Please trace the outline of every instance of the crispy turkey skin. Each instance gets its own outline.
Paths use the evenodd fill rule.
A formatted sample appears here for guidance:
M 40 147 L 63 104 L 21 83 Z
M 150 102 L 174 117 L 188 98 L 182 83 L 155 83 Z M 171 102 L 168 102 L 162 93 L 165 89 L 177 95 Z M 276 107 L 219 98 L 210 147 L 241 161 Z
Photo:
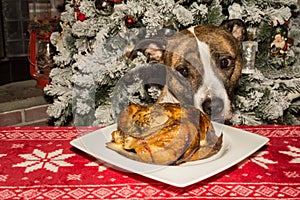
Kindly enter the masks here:
M 222 135 L 217 136 L 211 123 L 209 118 L 199 110 L 192 106 L 182 105 L 175 103 L 161 103 L 147 106 L 143 106 L 136 104 L 130 105 L 120 112 L 117 122 L 118 126 L 117 130 L 112 132 L 112 138 L 111 142 L 106 143 L 107 147 L 131 159 L 146 163 L 162 165 L 178 165 L 182 163 L 207 158 L 219 151 L 222 145 Z

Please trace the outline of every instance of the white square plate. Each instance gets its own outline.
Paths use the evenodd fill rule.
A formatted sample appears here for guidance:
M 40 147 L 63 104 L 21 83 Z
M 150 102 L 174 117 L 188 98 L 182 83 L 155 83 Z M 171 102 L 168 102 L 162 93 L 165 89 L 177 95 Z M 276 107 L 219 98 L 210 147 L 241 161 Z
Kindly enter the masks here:
M 106 143 L 111 141 L 111 132 L 117 129 L 117 125 L 114 124 L 79 137 L 70 142 L 73 146 L 111 165 L 111 167 L 115 166 L 119 170 L 124 170 L 142 175 L 146 177 L 179 187 L 184 187 L 195 183 L 205 179 L 225 170 L 246 158 L 255 152 L 269 141 L 269 139 L 265 137 L 239 129 L 221 124 L 212 122 L 217 134 L 223 131 L 223 144 L 221 150 L 213 156 L 209 158 L 197 161 L 190 162 L 177 166 L 163 166 L 143 163 L 129 159 L 106 147 Z

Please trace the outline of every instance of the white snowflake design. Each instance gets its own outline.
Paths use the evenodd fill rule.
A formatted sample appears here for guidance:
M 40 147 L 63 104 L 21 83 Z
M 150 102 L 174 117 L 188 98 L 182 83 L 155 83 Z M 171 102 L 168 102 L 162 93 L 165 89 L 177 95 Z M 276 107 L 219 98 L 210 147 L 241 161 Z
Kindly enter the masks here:
M 300 150 L 299 148 L 288 145 L 287 147 L 291 150 L 289 151 L 279 151 L 280 153 L 288 155 L 293 157 L 295 158 L 291 160 L 290 163 L 300 163 Z
M 85 166 L 98 166 L 98 171 L 100 172 L 102 172 L 108 169 L 98 160 L 85 164 Z
M 25 172 L 26 173 L 32 172 L 32 171 L 40 169 L 44 169 L 43 168 L 52 172 L 57 172 L 60 166 L 61 167 L 72 166 L 74 165 L 65 161 L 64 160 L 75 155 L 76 154 L 62 154 L 63 150 L 59 149 L 55 151 L 47 153 L 42 151 L 38 149 L 34 149 L 32 154 L 20 154 L 18 155 L 26 160 L 26 161 L 13 165 L 13 167 L 26 167 Z
M 83 175 L 79 174 L 68 174 L 67 179 L 68 181 L 75 180 L 81 181 L 81 176 Z
M 269 159 L 264 158 L 263 156 L 266 154 L 268 154 L 268 151 L 261 151 L 256 153 L 255 153 L 252 157 L 239 164 L 239 168 L 243 168 L 243 166 L 247 163 L 251 161 L 254 163 L 255 163 L 260 166 L 266 169 L 268 169 L 270 168 L 266 165 L 269 164 L 277 164 L 277 162 L 275 161 L 273 161 Z
M 275 161 L 273 161 L 269 159 L 264 158 L 263 156 L 266 154 L 268 154 L 268 151 L 262 151 L 258 153 L 257 153 L 255 157 L 251 158 L 251 161 L 266 169 L 268 169 L 270 168 L 266 165 L 269 164 L 277 164 L 277 162 Z

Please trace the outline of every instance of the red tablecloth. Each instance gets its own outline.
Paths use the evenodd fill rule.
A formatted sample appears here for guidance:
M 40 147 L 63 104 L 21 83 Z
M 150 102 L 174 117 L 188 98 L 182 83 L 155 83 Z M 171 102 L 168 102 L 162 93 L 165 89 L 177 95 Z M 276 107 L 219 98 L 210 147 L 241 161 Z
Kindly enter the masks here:
M 128 173 L 108 168 L 99 161 L 71 147 L 69 142 L 85 132 L 90 132 L 98 128 L 88 127 L 77 129 L 73 127 L 0 127 L 0 199 L 231 199 L 300 199 L 300 126 L 259 126 L 257 127 L 239 127 L 245 130 L 271 138 L 269 143 L 249 158 L 225 171 L 198 183 L 182 188 L 172 186 L 132 173 Z

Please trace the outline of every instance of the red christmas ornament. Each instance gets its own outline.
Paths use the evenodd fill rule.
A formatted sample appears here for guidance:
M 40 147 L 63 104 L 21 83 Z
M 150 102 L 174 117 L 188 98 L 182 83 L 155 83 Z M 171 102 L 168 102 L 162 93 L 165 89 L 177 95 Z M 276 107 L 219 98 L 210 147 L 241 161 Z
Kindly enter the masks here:
M 125 24 L 127 28 L 131 28 L 135 26 L 138 20 L 136 17 L 132 16 L 128 16 L 126 17 L 125 18 Z
M 76 14 L 77 20 L 80 20 L 81 22 L 85 20 L 86 18 L 86 16 L 77 8 L 74 9 L 74 10 Z
M 83 13 L 79 12 L 81 13 L 78 13 L 77 18 L 79 20 L 82 22 L 86 19 L 86 17 Z

